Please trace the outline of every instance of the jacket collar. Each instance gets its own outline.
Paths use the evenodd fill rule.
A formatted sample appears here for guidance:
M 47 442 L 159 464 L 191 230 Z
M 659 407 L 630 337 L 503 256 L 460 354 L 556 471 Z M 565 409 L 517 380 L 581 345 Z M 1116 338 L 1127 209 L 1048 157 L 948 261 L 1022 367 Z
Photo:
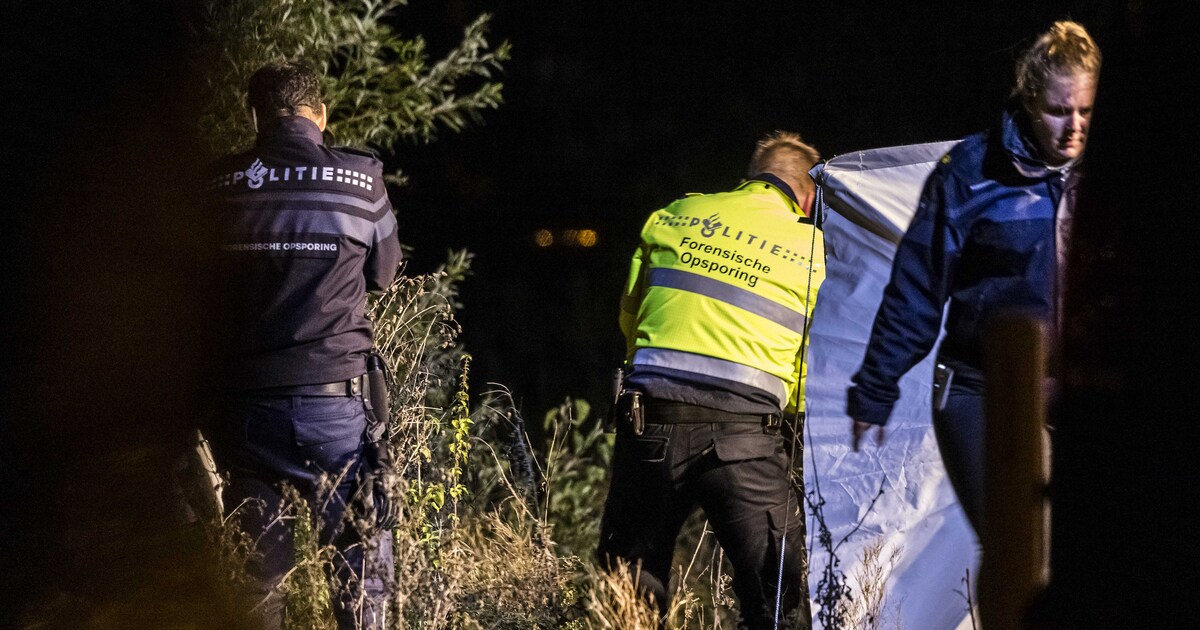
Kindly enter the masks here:
M 301 137 L 319 145 L 323 144 L 323 135 L 317 124 L 302 116 L 288 116 L 275 119 L 266 126 L 260 128 L 255 146 L 260 146 L 265 143 L 278 138 L 295 137 Z
M 1021 176 L 1031 179 L 1042 179 L 1054 173 L 1039 154 L 1028 130 L 1028 124 L 1018 101 L 1014 98 L 1006 106 L 1002 117 L 999 138 L 1003 150 L 1008 156 L 1013 167 Z
M 798 210 L 800 207 L 800 203 L 791 187 L 780 178 L 768 172 L 764 172 L 755 175 L 747 179 L 739 188 L 753 182 L 766 183 L 782 192 L 792 203 Z M 800 211 L 799 214 L 804 215 Z

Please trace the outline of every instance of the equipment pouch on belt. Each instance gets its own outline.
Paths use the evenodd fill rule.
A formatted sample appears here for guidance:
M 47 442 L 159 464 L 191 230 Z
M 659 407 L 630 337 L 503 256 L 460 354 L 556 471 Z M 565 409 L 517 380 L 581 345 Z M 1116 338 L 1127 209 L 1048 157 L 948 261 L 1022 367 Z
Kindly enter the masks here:
M 390 374 L 386 362 L 381 354 L 373 349 L 366 357 L 367 372 L 363 381 L 363 400 L 367 423 L 366 434 L 364 438 L 363 455 L 362 502 L 368 516 L 373 516 L 377 527 L 387 529 L 394 527 L 399 515 L 399 505 L 395 498 L 396 477 L 387 439 L 387 431 L 390 424 L 390 405 L 388 389 Z
M 367 372 L 364 381 L 364 403 L 368 424 L 367 432 L 369 443 L 385 438 L 390 423 L 390 405 L 388 387 L 390 380 L 390 373 L 384 357 L 377 351 L 373 350 L 366 357 Z
M 642 399 L 642 392 L 627 390 L 622 393 L 616 403 L 617 411 L 616 416 L 619 429 L 624 428 L 639 436 L 643 434 L 645 426 L 644 405 Z

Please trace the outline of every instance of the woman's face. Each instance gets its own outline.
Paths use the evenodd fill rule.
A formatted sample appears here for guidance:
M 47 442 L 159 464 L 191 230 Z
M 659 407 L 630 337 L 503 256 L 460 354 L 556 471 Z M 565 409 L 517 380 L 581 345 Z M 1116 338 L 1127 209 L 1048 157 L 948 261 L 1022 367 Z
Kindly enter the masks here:
M 1043 156 L 1049 164 L 1057 166 L 1079 157 L 1085 148 L 1094 102 L 1096 85 L 1095 78 L 1088 73 L 1080 72 L 1071 75 L 1050 77 L 1043 92 L 1035 101 L 1026 103 L 1026 109 L 1032 124 L 1034 139 Z

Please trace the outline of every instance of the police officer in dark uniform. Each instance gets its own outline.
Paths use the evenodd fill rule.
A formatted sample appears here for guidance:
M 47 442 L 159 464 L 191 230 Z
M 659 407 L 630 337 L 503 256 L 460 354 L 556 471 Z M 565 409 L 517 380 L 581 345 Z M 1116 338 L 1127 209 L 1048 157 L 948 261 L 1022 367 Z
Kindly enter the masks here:
M 207 432 L 218 465 L 228 477 L 223 503 L 256 543 L 259 556 L 249 567 L 263 600 L 265 627 L 280 627 L 282 602 L 275 587 L 294 563 L 291 525 L 278 518 L 283 483 L 296 488 L 319 516 L 320 542 L 334 544 L 335 613 L 340 628 L 383 628 L 392 559 L 391 541 L 385 527 L 366 540 L 349 517 L 364 472 L 379 464 L 380 445 L 367 443 L 363 388 L 366 358 L 373 348 L 372 325 L 365 315 L 365 294 L 387 288 L 394 280 L 401 257 L 394 216 L 385 190 L 380 161 L 369 153 L 324 146 L 327 111 L 320 94 L 320 78 L 303 64 L 282 62 L 261 67 L 249 80 L 248 100 L 259 137 L 253 149 L 217 161 L 207 182 L 219 209 L 232 313 L 227 395 Z

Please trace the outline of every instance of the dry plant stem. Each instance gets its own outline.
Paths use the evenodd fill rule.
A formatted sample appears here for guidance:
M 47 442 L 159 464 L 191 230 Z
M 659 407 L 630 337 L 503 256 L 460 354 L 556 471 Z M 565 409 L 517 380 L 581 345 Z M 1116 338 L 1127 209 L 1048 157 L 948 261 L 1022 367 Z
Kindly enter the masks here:
M 707 536 L 711 531 L 708 527 L 708 522 L 706 519 L 700 535 L 698 539 L 687 568 L 681 575 L 681 580 L 686 581 L 687 580 L 703 546 L 703 542 Z
M 885 627 L 895 627 L 884 625 L 887 582 L 899 559 L 902 547 L 892 547 L 885 557 L 884 552 L 888 545 L 885 539 L 877 538 L 874 542 L 863 549 L 858 568 L 853 577 L 853 582 L 857 585 L 859 596 L 848 603 L 849 620 L 853 627 L 863 630 L 879 630 Z
M 964 589 L 955 591 L 965 600 L 967 611 L 970 617 L 972 630 L 978 630 L 976 610 L 972 594 L 972 585 L 970 569 L 969 567 L 965 570 L 965 574 L 961 581 L 964 585 Z
M 502 425 L 505 433 L 506 453 L 510 469 L 514 475 L 519 475 L 518 483 L 524 488 L 524 492 L 517 492 L 513 483 L 505 476 L 505 482 L 513 496 L 526 498 L 522 509 L 528 511 L 530 505 L 536 506 L 538 502 L 537 486 L 534 469 L 537 464 L 532 445 L 529 441 L 524 422 L 508 388 L 498 383 L 487 383 L 490 388 L 484 394 L 484 408 L 497 422 L 497 426 Z M 497 465 L 497 469 L 502 471 L 502 467 Z
M 496 467 L 499 472 L 498 479 L 510 493 L 511 497 L 520 507 L 520 511 L 523 516 L 531 520 L 536 520 L 537 516 L 530 510 L 527 503 L 519 499 L 520 494 L 510 481 L 508 474 L 505 473 L 500 465 L 500 459 L 493 446 L 489 443 L 479 439 L 477 443 L 487 449 L 496 464 Z
M 564 416 L 565 422 L 555 423 L 547 457 L 547 461 L 553 461 L 563 449 L 567 435 L 567 429 L 571 426 L 572 414 L 570 402 L 568 401 L 559 407 L 560 413 Z M 554 479 L 552 467 L 548 466 L 542 471 L 543 477 L 542 487 L 549 488 Z M 549 493 L 545 493 L 546 499 L 543 506 L 542 520 L 548 521 L 551 508 L 551 498 Z
M 816 602 L 820 608 L 816 616 L 824 627 L 839 628 L 849 624 L 851 615 L 849 608 L 853 599 L 853 594 L 846 582 L 846 577 L 840 569 L 840 559 L 837 554 L 842 545 L 861 528 L 866 518 L 873 510 L 875 505 L 884 492 L 887 480 L 886 476 L 882 478 L 879 489 L 853 528 L 835 544 L 830 530 L 825 520 L 823 508 L 826 502 L 821 491 L 815 457 L 809 461 L 813 471 L 814 485 L 814 493 L 804 493 L 801 485 L 796 491 L 803 497 L 817 525 L 816 541 L 826 552 L 827 560 L 821 572 L 816 591 Z M 812 441 L 811 426 L 806 426 L 810 442 Z M 809 540 L 809 556 L 813 550 L 813 540 Z M 793 479 L 793 487 L 797 485 Z
M 618 562 L 613 571 L 596 573 L 594 568 L 590 569 L 589 578 L 593 581 L 594 587 L 587 606 L 589 615 L 587 624 L 589 628 L 619 630 L 657 630 L 659 626 L 658 611 L 639 592 L 636 575 L 628 563 Z

